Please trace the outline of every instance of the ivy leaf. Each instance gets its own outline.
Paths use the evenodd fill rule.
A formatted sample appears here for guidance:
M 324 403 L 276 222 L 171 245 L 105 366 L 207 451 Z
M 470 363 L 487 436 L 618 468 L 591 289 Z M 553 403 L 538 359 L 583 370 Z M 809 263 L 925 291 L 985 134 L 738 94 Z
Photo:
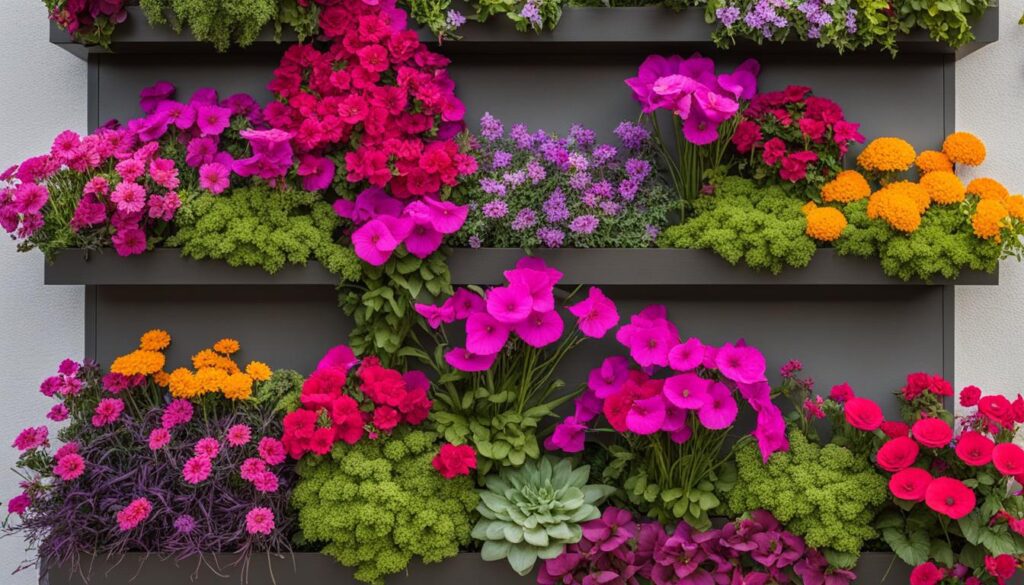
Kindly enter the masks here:
M 933 539 L 930 544 L 929 557 L 945 567 L 952 567 L 955 565 L 955 556 L 949 543 L 943 539 Z
M 897 556 L 907 564 L 914 566 L 927 562 L 930 549 L 930 541 L 927 533 L 920 530 L 912 531 L 908 535 L 897 529 L 890 528 L 882 531 L 883 538 Z
M 958 520 L 958 524 L 964 537 L 970 544 L 977 545 L 981 544 L 981 533 L 983 529 L 983 523 L 979 514 L 976 511 Z

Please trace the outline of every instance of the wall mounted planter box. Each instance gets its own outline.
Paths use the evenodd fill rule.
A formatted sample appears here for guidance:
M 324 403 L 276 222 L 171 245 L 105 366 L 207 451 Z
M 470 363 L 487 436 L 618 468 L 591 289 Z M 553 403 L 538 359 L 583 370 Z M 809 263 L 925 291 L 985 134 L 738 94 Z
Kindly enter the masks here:
M 351 571 L 336 564 L 331 558 L 315 553 L 298 553 L 291 557 L 262 557 L 253 557 L 246 582 L 241 580 L 239 569 L 227 570 L 223 576 L 218 576 L 205 569 L 193 580 L 197 561 L 176 562 L 139 554 L 129 554 L 117 564 L 98 559 L 92 568 L 88 581 L 62 567 L 56 567 L 41 576 L 40 585 L 174 585 L 188 583 L 199 585 L 244 584 L 251 585 L 291 585 L 301 583 L 329 583 L 333 585 L 360 585 L 351 575 Z M 411 566 L 407 574 L 397 575 L 387 580 L 387 585 L 469 585 L 479 583 L 491 585 L 533 585 L 535 578 L 517 576 L 505 563 L 485 562 L 476 554 L 465 553 L 439 564 Z M 907 585 L 911 568 L 888 553 L 864 553 L 858 565 L 856 583 L 860 585 Z M 1021 585 L 1024 579 L 1020 577 L 1011 580 L 1011 585 Z
M 461 40 L 443 42 L 441 50 L 447 53 L 494 51 L 500 52 L 604 50 L 611 52 L 630 46 L 661 47 L 672 46 L 674 50 L 712 48 L 711 35 L 715 27 L 705 22 L 703 8 L 689 8 L 679 12 L 657 7 L 632 8 L 565 8 L 560 24 L 553 30 L 538 34 L 517 32 L 507 19 L 498 16 L 485 23 L 470 22 L 460 30 Z M 118 53 L 215 52 L 211 44 L 198 42 L 190 33 L 178 35 L 168 26 L 151 27 L 140 7 L 128 7 L 129 19 L 115 30 L 111 51 Z M 922 30 L 903 36 L 899 42 L 901 51 L 911 53 L 940 53 L 964 55 L 998 39 L 998 7 L 992 7 L 974 23 L 975 41 L 959 51 L 933 41 Z M 87 47 L 72 41 L 68 34 L 53 23 L 50 34 L 50 41 L 83 58 L 92 52 L 106 52 L 102 47 Z M 782 44 L 768 42 L 757 50 L 770 52 L 803 53 L 815 48 L 812 43 L 791 42 Z M 272 30 L 269 26 L 253 45 L 243 50 L 250 51 L 280 51 Z M 437 40 L 428 29 L 420 29 L 421 40 L 436 45 Z M 281 38 L 284 43 L 296 42 L 296 37 L 289 33 Z M 742 50 L 756 45 L 749 43 Z M 878 52 L 869 48 L 864 52 Z

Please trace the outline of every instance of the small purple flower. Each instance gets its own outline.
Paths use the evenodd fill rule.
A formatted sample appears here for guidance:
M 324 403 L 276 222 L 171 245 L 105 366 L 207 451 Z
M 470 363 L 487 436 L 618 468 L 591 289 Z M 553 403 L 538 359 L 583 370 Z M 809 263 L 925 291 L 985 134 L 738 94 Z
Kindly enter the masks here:
M 603 201 L 600 205 L 601 210 L 608 216 L 616 216 L 621 210 L 621 206 L 617 203 L 613 201 Z
M 621 198 L 626 201 L 629 202 L 633 201 L 637 194 L 639 189 L 639 183 L 633 179 L 625 179 L 620 182 L 618 191 Z
M 503 177 L 504 181 L 513 189 L 519 186 L 525 182 L 527 177 L 525 170 L 520 170 L 512 173 L 505 173 Z
M 847 11 L 846 16 L 846 29 L 849 34 L 854 34 L 858 31 L 857 18 L 857 11 L 851 8 Z
M 465 16 L 458 11 L 453 9 L 447 12 L 446 17 L 446 21 L 449 26 L 454 29 L 458 29 L 465 24 L 467 20 Z
M 543 204 L 543 210 L 549 223 L 558 223 L 566 220 L 569 216 L 569 212 L 566 203 L 564 194 L 560 190 L 556 189 Z
M 520 12 L 520 16 L 530 22 L 536 27 L 542 25 L 542 19 L 539 8 L 535 0 L 528 0 Z
M 536 224 L 537 218 L 535 210 L 524 208 L 517 213 L 516 217 L 512 223 L 511 228 L 516 231 L 522 231 L 532 227 Z
M 480 187 L 485 193 L 502 197 L 506 196 L 506 187 L 502 182 L 489 178 L 485 178 L 480 181 Z
M 611 198 L 614 193 L 614 189 L 611 183 L 605 179 L 592 185 L 590 190 L 597 198 Z
M 501 139 L 503 137 L 504 131 L 503 125 L 501 121 L 494 117 L 489 112 L 485 112 L 481 119 L 481 134 L 485 139 L 493 141 Z
M 592 130 L 585 127 L 579 124 L 575 124 L 570 128 L 569 137 L 576 145 L 585 147 L 593 144 L 596 139 L 596 133 Z
M 174 520 L 173 525 L 178 532 L 186 535 L 192 533 L 196 527 L 196 523 L 193 517 L 187 514 L 183 514 Z
M 541 144 L 540 149 L 541 153 L 548 162 L 556 165 L 563 170 L 568 167 L 569 161 L 569 152 L 564 146 L 557 141 L 548 141 Z
M 569 167 L 577 171 L 582 172 L 587 171 L 590 165 L 589 161 L 585 155 L 578 152 L 573 152 L 568 155 L 567 160 Z
M 507 204 L 501 200 L 494 200 L 485 204 L 482 209 L 483 215 L 488 218 L 495 219 L 504 217 L 508 212 Z
M 569 179 L 569 186 L 576 191 L 583 191 L 590 184 L 591 178 L 589 174 L 585 172 L 579 172 L 572 175 Z
M 642 149 L 646 146 L 650 137 L 649 131 L 640 125 L 633 122 L 624 121 L 619 124 L 614 132 L 626 148 L 633 151 Z
M 732 6 L 727 6 L 716 9 L 716 17 L 723 26 L 728 29 L 732 27 L 735 22 L 739 19 L 740 11 L 738 7 Z
M 640 182 L 646 179 L 651 171 L 651 165 L 649 161 L 635 158 L 630 158 L 625 164 L 626 171 L 630 178 L 634 179 Z
M 517 124 L 512 127 L 509 135 L 515 142 L 518 148 L 522 150 L 528 150 L 533 148 L 534 144 L 534 138 L 529 132 L 527 127 L 523 124 Z
M 561 247 L 564 241 L 564 233 L 559 230 L 551 228 L 540 228 L 537 232 L 538 237 L 546 247 L 553 248 Z
M 598 228 L 600 221 L 598 218 L 592 215 L 582 215 L 572 220 L 570 224 L 570 230 L 576 233 L 587 234 L 591 234 Z
M 600 166 L 606 164 L 617 156 L 618 152 L 614 146 L 607 144 L 603 144 L 596 147 L 593 152 L 594 163 Z
M 647 236 L 651 241 L 656 240 L 660 233 L 660 229 L 656 226 L 652 225 L 648 225 L 645 230 Z
M 535 185 L 546 179 L 547 174 L 542 164 L 534 160 L 530 160 L 527 164 L 525 169 L 530 182 Z
M 482 246 L 482 242 L 480 238 L 475 235 L 471 235 L 468 239 L 469 246 L 474 249 L 478 249 Z
M 512 162 L 512 154 L 502 150 L 498 150 L 494 152 L 492 160 L 492 167 L 495 169 L 499 169 L 507 167 Z

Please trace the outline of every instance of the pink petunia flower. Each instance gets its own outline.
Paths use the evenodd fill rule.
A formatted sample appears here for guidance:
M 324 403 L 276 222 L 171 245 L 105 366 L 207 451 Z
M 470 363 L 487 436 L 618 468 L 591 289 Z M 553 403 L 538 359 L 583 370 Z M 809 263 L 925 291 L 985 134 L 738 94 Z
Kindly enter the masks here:
M 368 222 L 356 230 L 352 235 L 352 240 L 357 256 L 369 264 L 376 266 L 382 265 L 390 258 L 391 254 L 401 243 L 388 227 L 386 223 L 379 219 L 375 219 Z
M 688 372 L 698 367 L 702 363 L 704 355 L 704 346 L 698 338 L 690 338 L 685 342 L 675 346 L 670 350 L 668 358 L 670 367 L 679 372 Z
M 727 343 L 720 347 L 715 357 L 715 364 L 720 372 L 729 379 L 740 383 L 751 384 L 766 380 L 766 363 L 763 354 L 755 348 L 747 346 L 735 345 Z
M 578 325 L 582 333 L 590 338 L 600 339 L 611 329 L 619 323 L 619 315 L 614 302 L 607 298 L 599 288 L 591 286 L 587 299 L 570 307 L 568 311 L 578 318 Z
M 666 415 L 666 409 L 664 399 L 660 394 L 633 401 L 626 417 L 626 423 L 628 430 L 639 435 L 650 435 L 660 430 L 664 423 Z
M 484 311 L 470 315 L 466 323 L 466 349 L 476 354 L 483 355 L 496 354 L 504 348 L 510 333 L 509 327 Z
M 597 398 L 604 399 L 617 392 L 627 380 L 630 366 L 627 358 L 623 356 L 610 356 L 604 360 L 600 366 L 592 370 L 588 377 L 588 386 L 595 394 Z
M 269 508 L 263 507 L 255 507 L 246 514 L 246 529 L 248 533 L 253 534 L 270 535 L 275 527 L 274 514 Z
M 726 428 L 734 422 L 738 412 L 738 406 L 729 388 L 722 383 L 713 383 L 708 392 L 708 398 L 698 411 L 698 417 L 702 425 L 710 429 L 717 430 Z
M 677 408 L 688 410 L 696 410 L 702 408 L 711 398 L 709 391 L 713 382 L 695 374 L 687 373 L 670 377 L 665 381 L 664 392 L 666 399 Z
M 515 325 L 515 332 L 526 344 L 536 348 L 542 348 L 557 341 L 562 336 L 564 325 L 562 318 L 555 310 L 544 312 L 534 311 L 523 321 Z
M 229 109 L 214 105 L 201 105 L 196 108 L 196 123 L 203 135 L 204 136 L 219 136 L 230 124 L 231 110 Z
M 500 322 L 513 325 L 521 322 L 531 315 L 534 303 L 528 288 L 522 284 L 514 284 L 504 287 L 495 287 L 488 291 L 486 299 L 487 312 Z
M 447 363 L 458 370 L 466 372 L 479 372 L 488 370 L 495 361 L 497 354 L 481 355 L 473 353 L 463 348 L 455 348 L 445 353 L 445 359 Z

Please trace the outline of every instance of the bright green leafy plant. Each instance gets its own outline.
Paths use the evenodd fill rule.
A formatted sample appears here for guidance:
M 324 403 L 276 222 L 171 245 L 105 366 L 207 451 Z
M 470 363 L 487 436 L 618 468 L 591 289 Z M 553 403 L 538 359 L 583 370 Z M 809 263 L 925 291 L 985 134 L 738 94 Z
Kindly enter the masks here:
M 311 3 L 306 7 L 300 7 L 296 0 L 141 0 L 140 4 L 151 24 L 170 24 L 179 35 L 185 28 L 199 41 L 211 43 L 221 52 L 233 45 L 244 47 L 252 44 L 267 25 L 273 22 L 279 40 L 283 25 L 287 24 L 298 33 L 300 40 L 313 36 L 319 28 L 317 4 Z
M 436 452 L 436 434 L 419 430 L 399 430 L 378 440 L 363 440 L 351 446 L 338 442 L 327 457 L 303 457 L 297 468 L 300 478 L 293 495 L 293 504 L 298 508 L 302 542 L 324 544 L 322 551 L 346 566 L 355 568 L 355 578 L 368 583 L 382 584 L 386 576 L 403 571 L 415 556 L 431 564 L 454 556 L 470 542 L 471 514 L 478 501 L 471 478 L 444 479 L 430 463 Z
M 562 459 L 554 462 L 549 457 L 537 461 L 531 461 L 516 469 L 504 468 L 498 474 L 486 477 L 486 488 L 480 491 L 480 503 L 476 509 L 482 517 L 473 529 L 472 537 L 483 542 L 481 553 L 484 560 L 495 561 L 507 558 L 513 569 L 522 576 L 532 571 L 537 560 L 553 559 L 561 554 L 565 546 L 579 542 L 582 536 L 581 524 L 599 518 L 601 514 L 597 506 L 615 490 L 611 486 L 588 485 L 590 466 L 573 467 L 569 459 Z

